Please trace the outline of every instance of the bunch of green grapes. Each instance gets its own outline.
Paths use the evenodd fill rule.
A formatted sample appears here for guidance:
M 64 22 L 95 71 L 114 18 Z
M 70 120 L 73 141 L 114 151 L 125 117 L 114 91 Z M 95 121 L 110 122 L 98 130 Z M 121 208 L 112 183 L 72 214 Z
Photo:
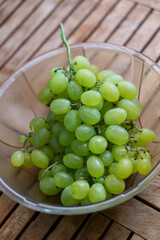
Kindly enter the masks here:
M 50 73 L 50 78 L 45 87 L 39 92 L 38 97 L 39 101 L 44 104 L 50 109 L 47 117 L 36 117 L 30 121 L 30 133 L 26 136 L 21 135 L 20 140 L 23 144 L 23 148 L 13 153 L 11 160 L 12 164 L 16 167 L 24 166 L 26 168 L 38 167 L 39 171 L 38 178 L 40 190 L 47 195 L 55 195 L 60 192 L 61 194 L 61 201 L 64 206 L 72 206 L 89 204 L 103 201 L 112 197 L 112 194 L 121 194 L 125 189 L 125 180 L 133 174 L 137 172 L 143 175 L 147 175 L 152 170 L 151 161 L 151 155 L 146 144 L 154 141 L 155 135 L 152 130 L 145 128 L 140 129 L 135 121 L 140 115 L 142 111 L 142 106 L 138 99 L 136 99 L 137 91 L 136 86 L 111 70 L 104 70 L 99 72 L 98 67 L 90 62 L 85 56 L 78 56 L 71 60 L 70 53 L 70 49 L 64 35 L 63 26 L 61 26 L 62 39 L 67 48 L 69 62 L 69 66 L 65 69 L 62 67 L 53 68 Z

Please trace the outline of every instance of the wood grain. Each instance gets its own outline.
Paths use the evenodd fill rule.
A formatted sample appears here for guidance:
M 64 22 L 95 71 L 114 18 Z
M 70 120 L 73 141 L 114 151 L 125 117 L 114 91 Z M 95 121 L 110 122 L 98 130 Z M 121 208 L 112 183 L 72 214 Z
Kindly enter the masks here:
M 103 238 L 103 240 L 109 240 L 113 239 L 117 240 L 115 239 L 120 240 L 126 240 L 129 236 L 131 232 L 132 231 L 130 231 L 126 228 L 119 224 L 115 222 L 114 222 L 106 233 Z
M 160 1 L 158 0 L 146 0 L 148 1 L 144 0 L 129 0 L 140 4 L 141 4 L 145 5 L 151 8 L 153 8 L 159 10 L 160 10 Z
M 11 16 L 2 26 L 1 28 L 1 32 L 0 45 L 4 43 L 8 37 L 12 35 L 15 30 L 17 30 L 17 29 L 30 15 L 34 10 L 42 1 L 43 0 L 38 0 L 34 1 L 30 0 L 28 0 L 24 2 L 25 3 L 21 5 Z
M 0 217 L 0 225 L 5 218 L 6 218 L 9 213 L 13 208 L 16 204 L 16 202 L 15 202 L 7 196 L 4 194 L 3 193 L 0 197 L 0 212 L 1 210 Z
M 133 198 L 126 202 L 115 207 L 107 210 L 102 211 L 105 215 L 111 218 L 117 222 L 120 223 L 132 231 L 149 240 L 151 239 L 154 240 L 159 240 L 160 232 L 159 223 L 158 219 L 160 218 L 159 212 Z
M 134 234 L 131 239 L 132 240 L 142 240 L 145 239 L 136 234 Z
M 146 45 L 148 46 L 144 49 L 143 54 L 144 54 L 149 57 L 154 61 L 157 61 L 160 56 L 160 42 L 159 44 L 160 40 L 160 29 L 151 41 L 149 45 Z
M 49 235 L 48 240 L 67 240 L 72 239 L 72 238 L 75 233 L 79 228 L 83 221 L 85 220 L 86 216 L 87 215 L 82 215 L 78 216 L 74 215 L 76 216 L 64 216 L 63 218 L 54 231 Z

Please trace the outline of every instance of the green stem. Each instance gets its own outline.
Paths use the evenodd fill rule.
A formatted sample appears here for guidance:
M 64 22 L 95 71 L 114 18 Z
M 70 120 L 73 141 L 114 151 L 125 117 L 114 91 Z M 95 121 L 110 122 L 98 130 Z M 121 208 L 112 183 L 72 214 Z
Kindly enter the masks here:
M 61 36 L 62 40 L 65 45 L 67 49 L 67 53 L 69 65 L 73 64 L 72 63 L 71 57 L 70 48 L 65 36 L 63 24 L 61 23 L 60 22 Z

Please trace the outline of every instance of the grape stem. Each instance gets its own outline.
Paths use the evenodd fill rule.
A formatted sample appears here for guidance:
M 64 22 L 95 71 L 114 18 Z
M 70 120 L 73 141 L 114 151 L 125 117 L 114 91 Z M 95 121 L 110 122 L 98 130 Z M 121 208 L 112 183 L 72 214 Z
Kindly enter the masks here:
M 43 172 L 41 177 L 43 177 L 46 172 L 53 166 L 57 164 L 59 162 L 56 162 L 52 164 L 47 168 L 46 168 L 44 172 Z
M 63 24 L 61 23 L 60 22 L 61 36 L 62 40 L 65 45 L 67 49 L 67 53 L 69 65 L 73 64 L 72 63 L 71 56 L 70 48 L 65 36 Z

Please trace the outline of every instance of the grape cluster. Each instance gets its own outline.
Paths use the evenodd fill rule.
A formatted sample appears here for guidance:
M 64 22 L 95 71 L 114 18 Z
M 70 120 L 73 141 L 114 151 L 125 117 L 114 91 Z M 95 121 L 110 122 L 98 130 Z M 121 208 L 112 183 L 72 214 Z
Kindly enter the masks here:
M 38 97 L 39 101 L 44 104 L 50 109 L 47 117 L 36 117 L 30 121 L 30 132 L 27 136 L 21 135 L 20 140 L 23 144 L 23 148 L 13 153 L 11 160 L 12 164 L 16 167 L 23 166 L 26 168 L 36 167 L 40 169 L 38 176 L 40 190 L 47 195 L 54 195 L 60 192 L 61 203 L 65 206 L 85 205 L 102 201 L 112 197 L 112 194 L 121 194 L 125 189 L 125 180 L 133 174 L 137 172 L 143 175 L 147 175 L 151 170 L 151 155 L 146 144 L 154 141 L 155 135 L 152 130 L 145 128 L 140 129 L 135 121 L 140 115 L 142 111 L 141 103 L 136 99 L 137 91 L 136 86 L 111 70 L 104 70 L 99 72 L 98 67 L 90 62 L 85 56 L 77 56 L 71 62 L 69 49 L 62 31 L 62 39 L 67 47 L 68 51 L 69 66 L 65 69 L 62 67 L 53 68 L 50 73 L 51 78 L 43 89 L 39 92 Z

